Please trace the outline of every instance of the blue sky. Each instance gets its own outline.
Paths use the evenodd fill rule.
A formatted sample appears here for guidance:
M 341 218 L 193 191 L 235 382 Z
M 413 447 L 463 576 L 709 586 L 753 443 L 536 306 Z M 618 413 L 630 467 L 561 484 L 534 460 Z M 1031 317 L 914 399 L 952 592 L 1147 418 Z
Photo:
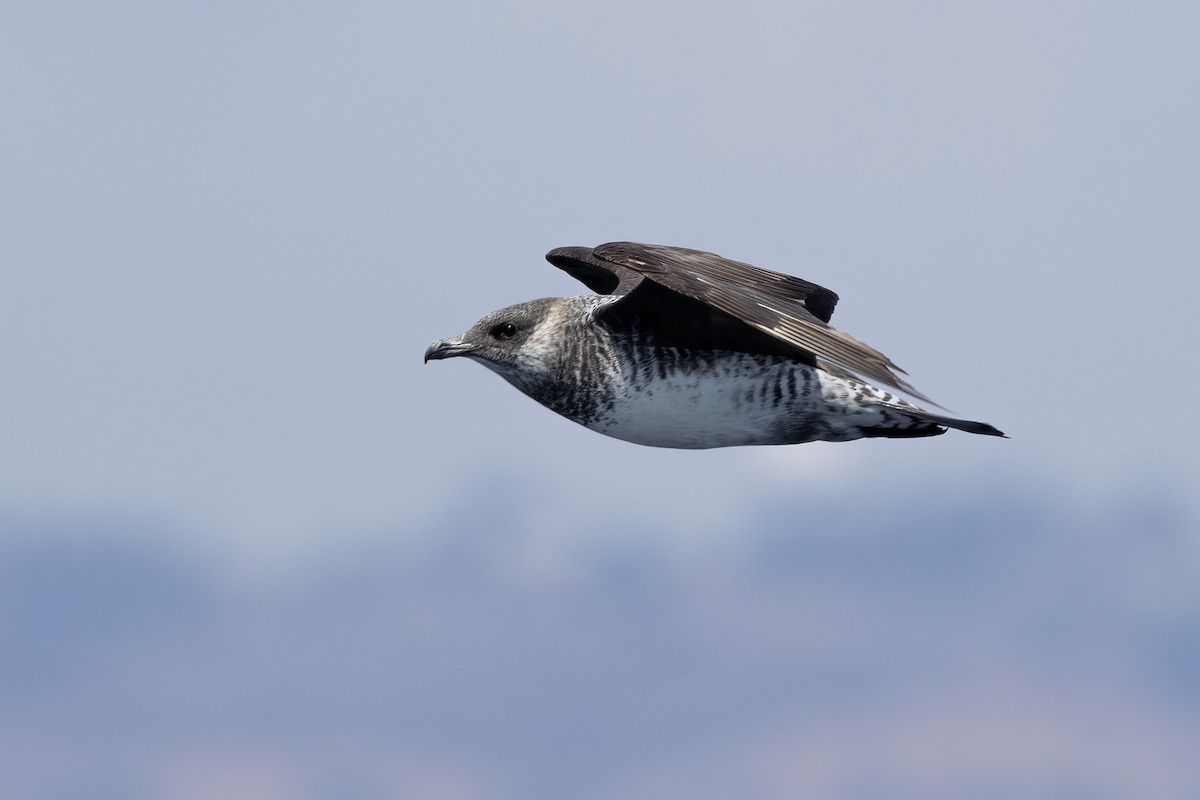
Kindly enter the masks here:
M 1200 788 L 1189 746 L 1200 734 L 1200 570 L 1194 304 L 1200 248 L 1200 62 L 1193 47 L 1200 14 L 1186 3 L 900 4 L 375 4 L 19 4 L 0 10 L 0 259 L 5 266 L 0 303 L 0 574 L 0 771 L 18 796 L 483 797 L 1188 797 Z M 541 260 L 550 247 L 621 239 L 695 246 L 811 279 L 842 295 L 834 323 L 891 355 L 933 399 L 1013 435 L 685 453 L 645 449 L 597 436 L 545 411 L 472 363 L 420 364 L 424 346 L 504 304 L 583 289 Z

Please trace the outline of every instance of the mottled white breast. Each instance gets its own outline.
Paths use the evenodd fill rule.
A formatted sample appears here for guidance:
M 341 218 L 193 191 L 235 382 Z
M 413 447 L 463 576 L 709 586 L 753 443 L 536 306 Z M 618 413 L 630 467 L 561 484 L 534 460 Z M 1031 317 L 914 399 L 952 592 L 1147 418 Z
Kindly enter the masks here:
M 858 438 L 857 423 L 868 410 L 857 403 L 858 387 L 800 362 L 779 357 L 725 352 L 679 357 L 672 351 L 659 350 L 629 361 L 612 390 L 612 409 L 583 424 L 597 432 L 643 445 L 687 449 L 748 445 L 795 443 L 819 439 L 842 440 Z

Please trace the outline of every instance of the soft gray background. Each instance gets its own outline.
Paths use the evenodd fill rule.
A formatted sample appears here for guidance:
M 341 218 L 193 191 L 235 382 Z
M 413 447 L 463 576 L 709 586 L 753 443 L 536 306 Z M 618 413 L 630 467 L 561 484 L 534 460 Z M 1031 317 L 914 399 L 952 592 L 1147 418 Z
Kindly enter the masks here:
M 1200 252 L 1200 13 L 1194 3 L 339 3 L 9 3 L 0 18 L 0 795 L 39 798 L 779 798 L 1179 798 L 1200 796 L 1200 527 L 1195 300 Z M 936 400 L 1011 432 L 1011 441 L 969 437 L 691 453 L 654 451 L 599 437 L 548 413 L 470 362 L 420 364 L 422 348 L 501 304 L 583 289 L 540 260 L 547 248 L 619 238 L 695 246 L 813 279 L 842 294 L 836 324 L 887 352 Z

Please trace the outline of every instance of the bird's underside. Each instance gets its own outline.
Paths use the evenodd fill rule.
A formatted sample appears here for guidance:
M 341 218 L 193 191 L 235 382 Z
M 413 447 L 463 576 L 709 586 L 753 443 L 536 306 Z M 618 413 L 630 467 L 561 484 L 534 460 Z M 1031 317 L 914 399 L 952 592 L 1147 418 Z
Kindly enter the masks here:
M 598 432 L 644 445 L 685 448 L 849 440 L 867 437 L 909 438 L 936 435 L 951 427 L 974 433 L 1003 436 L 994 426 L 931 413 L 900 398 L 898 392 L 931 402 L 896 374 L 903 372 L 881 353 L 828 325 L 838 298 L 833 292 L 804 280 L 685 248 L 618 242 L 591 248 L 558 248 L 546 258 L 603 296 L 543 299 L 520 304 L 487 315 L 463 335 L 431 344 L 425 360 L 465 355 L 484 364 L 543 405 Z
M 842 378 L 787 356 L 752 354 L 724 351 L 693 351 L 624 343 L 614 345 L 625 352 L 619 379 L 608 381 L 609 390 L 599 393 L 605 401 L 593 404 L 588 412 L 570 408 L 566 414 L 592 430 L 635 443 L 661 447 L 692 449 L 747 445 L 794 444 L 816 441 L 840 442 L 867 437 L 915 437 L 942 434 L 946 429 L 908 412 L 902 399 L 854 379 Z

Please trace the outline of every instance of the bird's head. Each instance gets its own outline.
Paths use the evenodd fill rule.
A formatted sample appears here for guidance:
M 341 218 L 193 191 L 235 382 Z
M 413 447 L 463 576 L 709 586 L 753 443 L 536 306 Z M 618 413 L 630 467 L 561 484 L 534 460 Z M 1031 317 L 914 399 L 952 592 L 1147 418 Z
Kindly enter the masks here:
M 567 316 L 566 300 L 557 298 L 548 298 L 518 304 L 487 314 L 462 335 L 432 342 L 424 353 L 424 361 L 466 356 L 483 364 L 499 374 L 522 391 L 531 392 L 538 385 L 550 379 L 561 361 L 561 349 L 557 347 Z

